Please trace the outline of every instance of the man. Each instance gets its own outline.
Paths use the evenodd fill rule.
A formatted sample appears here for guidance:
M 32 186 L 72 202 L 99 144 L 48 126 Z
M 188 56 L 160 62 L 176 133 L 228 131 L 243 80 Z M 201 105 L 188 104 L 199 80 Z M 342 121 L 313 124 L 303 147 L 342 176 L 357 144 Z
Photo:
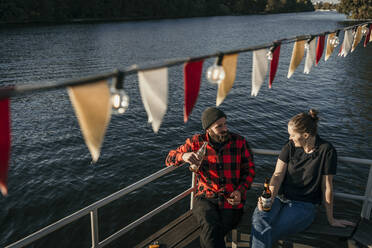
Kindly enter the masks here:
M 209 107 L 202 113 L 202 124 L 205 134 L 197 134 L 186 140 L 186 143 L 175 150 L 171 150 L 166 159 L 166 166 L 178 166 L 184 163 L 200 165 L 197 175 L 196 192 L 195 196 L 193 213 L 200 224 L 201 228 L 200 237 L 200 243 L 202 248 L 217 248 L 221 247 L 225 248 L 224 236 L 238 224 L 243 212 L 243 208 L 246 197 L 246 192 L 249 188 L 253 180 L 255 174 L 253 157 L 247 142 L 242 136 L 229 132 L 227 126 L 225 113 L 219 109 L 214 107 Z M 205 157 L 199 158 L 196 152 L 201 147 L 204 142 L 208 142 Z

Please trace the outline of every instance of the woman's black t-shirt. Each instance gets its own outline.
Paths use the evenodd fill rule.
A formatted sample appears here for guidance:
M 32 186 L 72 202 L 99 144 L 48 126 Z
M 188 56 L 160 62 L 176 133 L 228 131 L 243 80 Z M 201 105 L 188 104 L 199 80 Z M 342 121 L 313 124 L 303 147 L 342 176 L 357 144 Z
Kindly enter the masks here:
M 287 164 L 287 170 L 279 192 L 279 193 L 284 195 L 287 199 L 309 202 L 316 204 L 320 204 L 322 199 L 322 192 L 321 188 L 323 175 L 335 175 L 337 168 L 337 153 L 333 146 L 328 142 L 316 136 L 315 149 L 312 153 L 307 154 L 302 147 L 295 147 L 294 143 L 291 141 L 284 145 L 278 158 Z

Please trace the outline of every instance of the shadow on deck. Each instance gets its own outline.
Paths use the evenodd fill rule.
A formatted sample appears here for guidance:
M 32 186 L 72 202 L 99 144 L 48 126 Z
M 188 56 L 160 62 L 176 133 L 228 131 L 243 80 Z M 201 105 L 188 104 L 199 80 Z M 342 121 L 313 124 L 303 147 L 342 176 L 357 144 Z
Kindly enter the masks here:
M 339 228 L 329 226 L 323 206 L 319 208 L 318 214 L 313 224 L 308 229 L 301 233 L 288 237 L 283 240 L 279 241 L 276 247 L 295 247 L 299 248 L 314 247 L 320 247 L 324 248 L 335 247 L 372 247 L 372 221 L 361 219 L 357 211 L 345 211 L 345 209 L 338 209 L 335 204 L 335 217 L 340 218 L 347 219 L 359 224 L 355 227 Z M 136 248 L 148 248 L 149 244 L 155 241 L 159 242 L 161 248 L 179 248 L 183 247 L 190 248 L 195 248 L 199 247 L 199 226 L 190 210 L 136 246 Z M 249 247 L 251 217 L 255 206 L 246 205 L 244 215 L 238 227 L 226 236 L 226 243 L 228 247 Z M 345 206 L 345 204 L 340 204 L 340 206 Z

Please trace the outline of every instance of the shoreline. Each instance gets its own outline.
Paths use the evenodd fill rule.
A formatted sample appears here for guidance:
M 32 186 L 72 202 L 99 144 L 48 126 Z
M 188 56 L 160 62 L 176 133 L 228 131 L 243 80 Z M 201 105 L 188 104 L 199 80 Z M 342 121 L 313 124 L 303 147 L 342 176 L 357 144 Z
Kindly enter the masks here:
M 261 15 L 280 14 L 295 13 L 310 12 L 314 12 L 317 10 L 305 10 L 301 11 L 271 12 L 262 12 L 247 14 L 238 14 L 216 15 L 211 15 L 189 16 L 174 17 L 170 16 L 158 17 L 157 16 L 147 17 L 141 16 L 143 17 L 133 17 L 111 18 L 77 18 L 69 20 L 57 21 L 34 21 L 12 22 L 0 22 L 0 28 L 7 26 L 13 26 L 11 27 L 22 26 L 39 26 L 46 25 L 44 26 L 55 25 L 78 24 L 108 23 L 111 22 L 123 22 L 142 21 L 161 20 L 165 20 L 197 18 L 209 17 L 236 16 L 242 16 Z

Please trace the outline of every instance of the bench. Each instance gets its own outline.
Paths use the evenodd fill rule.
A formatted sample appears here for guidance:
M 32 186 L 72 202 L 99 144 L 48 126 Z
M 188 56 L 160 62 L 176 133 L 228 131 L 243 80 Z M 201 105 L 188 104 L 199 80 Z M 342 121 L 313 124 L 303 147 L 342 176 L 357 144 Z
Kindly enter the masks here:
M 278 242 L 278 247 L 333 247 L 336 242 L 338 247 L 351 247 L 348 243 L 348 239 L 352 238 L 356 227 L 338 228 L 329 226 L 327 220 L 324 208 L 321 206 L 315 220 L 311 226 L 302 233 L 294 235 Z M 161 244 L 160 248 L 178 248 L 185 247 L 192 248 L 199 247 L 199 226 L 191 211 L 189 211 L 184 214 L 172 222 L 137 245 L 136 248 L 147 248 L 152 242 L 157 241 Z M 238 227 L 225 237 L 227 246 L 232 248 L 243 247 L 249 247 L 249 243 L 251 224 L 251 218 L 254 208 L 254 203 L 246 203 L 245 212 Z M 334 211 L 337 218 L 342 218 L 351 220 L 355 222 L 359 221 L 359 215 L 355 216 L 355 211 L 346 211 L 343 208 L 344 204 L 335 205 Z M 360 236 L 365 238 L 365 234 L 361 233 Z M 322 244 L 319 246 L 319 240 L 322 240 Z

